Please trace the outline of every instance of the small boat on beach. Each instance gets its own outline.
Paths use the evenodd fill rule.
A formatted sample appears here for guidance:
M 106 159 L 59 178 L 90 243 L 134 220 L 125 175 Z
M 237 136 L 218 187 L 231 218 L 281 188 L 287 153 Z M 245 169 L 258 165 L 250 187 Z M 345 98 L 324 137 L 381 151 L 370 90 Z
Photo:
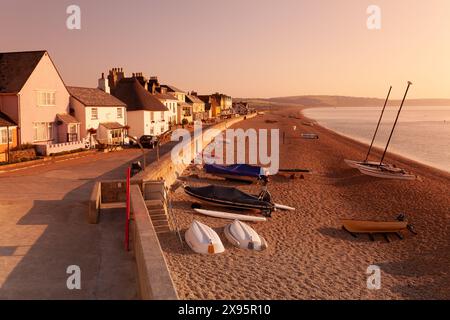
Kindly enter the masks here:
M 270 195 L 267 191 L 263 191 L 259 196 L 250 195 L 236 188 L 216 185 L 211 185 L 203 187 L 198 187 L 184 186 L 184 192 L 193 197 L 201 202 L 219 206 L 241 209 L 260 210 L 265 215 L 270 216 L 271 212 L 275 210 L 275 204 L 271 203 Z
M 381 178 L 393 179 L 408 180 L 414 180 L 417 178 L 415 175 L 408 173 L 404 170 L 393 165 L 383 163 L 386 154 L 392 137 L 406 98 L 409 88 L 412 83 L 408 81 L 407 87 L 404 95 L 391 131 L 382 156 L 380 161 L 378 163 L 374 162 L 369 162 L 368 159 L 371 150 L 385 109 L 388 101 L 392 86 L 390 88 L 383 108 L 374 134 L 367 154 L 365 160 L 360 162 L 356 161 L 350 160 L 345 159 L 345 162 L 351 167 L 358 169 L 362 173 L 371 176 Z
M 395 167 L 391 165 L 384 165 L 376 164 L 378 165 L 368 164 L 359 164 L 355 167 L 362 173 L 371 176 L 381 178 L 393 179 L 406 180 L 416 180 L 417 177 L 415 175 L 408 173 L 404 170 L 400 168 Z
M 195 220 L 194 220 L 189 228 L 185 234 L 185 241 L 194 252 L 202 254 L 215 254 L 224 252 L 225 250 L 221 240 L 217 233 L 210 227 Z
M 402 231 L 409 230 L 412 234 L 417 234 L 413 226 L 407 222 L 404 214 L 400 214 L 396 220 L 390 221 L 357 220 L 349 219 L 341 219 L 342 228 L 355 238 L 357 233 L 369 234 L 370 240 L 374 241 L 373 234 L 383 234 L 386 240 L 389 242 L 388 234 L 392 233 L 397 235 L 401 239 L 403 239 Z
M 256 222 L 263 222 L 267 221 L 267 218 L 248 215 L 238 214 L 227 212 L 211 210 L 209 210 L 198 208 L 194 208 L 194 211 L 201 214 L 212 217 L 224 219 L 235 220 L 247 221 Z
M 319 136 L 317 134 L 311 133 L 302 133 L 301 136 L 303 139 L 319 139 Z
M 244 164 L 223 165 L 213 164 L 205 164 L 203 167 L 205 172 L 216 176 L 231 180 L 235 180 L 249 182 L 253 182 L 258 180 L 267 179 L 267 173 L 265 169 L 261 167 L 252 165 Z
M 263 250 L 267 248 L 267 244 L 266 240 L 262 237 L 252 228 L 248 225 L 238 220 L 232 221 L 232 223 L 225 226 L 224 231 L 226 237 L 230 243 L 239 248 L 252 250 L 259 251 Z

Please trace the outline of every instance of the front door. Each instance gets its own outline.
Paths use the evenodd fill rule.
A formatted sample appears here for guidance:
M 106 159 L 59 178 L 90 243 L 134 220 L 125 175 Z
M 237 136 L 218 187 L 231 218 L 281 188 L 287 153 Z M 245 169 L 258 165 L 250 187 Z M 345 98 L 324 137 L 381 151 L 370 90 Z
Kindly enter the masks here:
M 68 125 L 67 142 L 74 142 L 79 140 L 78 137 L 78 124 L 70 124 Z

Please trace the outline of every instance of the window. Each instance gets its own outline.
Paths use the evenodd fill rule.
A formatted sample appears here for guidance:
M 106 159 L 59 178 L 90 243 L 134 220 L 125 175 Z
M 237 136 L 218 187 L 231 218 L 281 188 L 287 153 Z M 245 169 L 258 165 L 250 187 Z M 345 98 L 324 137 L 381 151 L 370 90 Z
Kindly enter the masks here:
M 112 130 L 111 133 L 111 135 L 113 139 L 120 138 L 121 138 L 122 134 L 121 135 L 122 131 L 121 129 L 115 129 L 117 130 Z
M 41 122 L 37 123 L 33 123 L 34 127 L 34 142 L 45 141 L 53 140 L 53 123 L 44 122 Z
M 7 128 L 0 128 L 0 144 L 8 144 L 8 133 Z M 13 128 L 9 128 L 9 143 L 12 143 L 13 141 Z
M 117 118 L 121 118 L 119 119 L 123 118 L 123 109 L 121 108 L 117 108 Z
M 55 92 L 39 91 L 37 94 L 37 102 L 38 106 L 55 106 L 56 104 L 56 94 Z
M 98 109 L 96 108 L 92 108 L 91 111 L 91 120 L 97 120 L 98 118 Z

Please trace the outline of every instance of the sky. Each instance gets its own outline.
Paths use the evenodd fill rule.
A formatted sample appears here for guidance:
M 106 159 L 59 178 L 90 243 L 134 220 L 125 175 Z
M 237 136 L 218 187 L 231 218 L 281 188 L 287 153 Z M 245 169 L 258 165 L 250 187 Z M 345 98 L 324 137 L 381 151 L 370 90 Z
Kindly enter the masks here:
M 358 96 L 383 98 L 389 85 L 393 85 L 392 98 L 401 98 L 408 80 L 414 82 L 409 98 L 450 98 L 450 0 L 444 0 L 236 0 L 1 0 L 0 21 L 0 52 L 35 50 L 47 49 L 67 85 L 96 87 L 99 76 L 113 67 L 123 67 L 126 73 L 142 72 L 147 76 L 157 75 L 161 83 L 171 84 L 187 91 L 194 90 L 204 94 L 218 91 L 237 97 L 273 97 L 314 94 Z M 69 30 L 66 26 L 67 15 L 66 10 L 69 5 L 78 5 L 81 10 L 81 30 Z M 381 11 L 381 30 L 367 29 L 367 7 L 377 5 Z

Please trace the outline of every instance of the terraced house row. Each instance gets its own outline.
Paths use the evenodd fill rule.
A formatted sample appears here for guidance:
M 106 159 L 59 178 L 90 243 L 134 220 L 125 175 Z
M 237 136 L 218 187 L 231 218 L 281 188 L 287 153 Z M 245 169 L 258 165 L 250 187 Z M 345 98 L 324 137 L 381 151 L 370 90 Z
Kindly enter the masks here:
M 199 95 L 194 91 L 186 92 L 172 85 L 160 84 L 156 76 L 146 77 L 140 72 L 126 76 L 122 68 L 113 68 L 99 78 L 97 88 L 67 86 L 47 51 L 29 51 L 0 53 L 0 162 L 10 161 L 10 151 L 19 149 L 23 146 L 32 146 L 40 155 L 48 155 L 95 147 L 99 145 L 118 145 L 128 143 L 130 135 L 137 140 L 144 135 L 157 136 L 168 132 L 176 126 L 189 124 L 195 121 L 208 121 L 224 117 L 229 117 L 232 113 L 232 98 L 223 94 Z

